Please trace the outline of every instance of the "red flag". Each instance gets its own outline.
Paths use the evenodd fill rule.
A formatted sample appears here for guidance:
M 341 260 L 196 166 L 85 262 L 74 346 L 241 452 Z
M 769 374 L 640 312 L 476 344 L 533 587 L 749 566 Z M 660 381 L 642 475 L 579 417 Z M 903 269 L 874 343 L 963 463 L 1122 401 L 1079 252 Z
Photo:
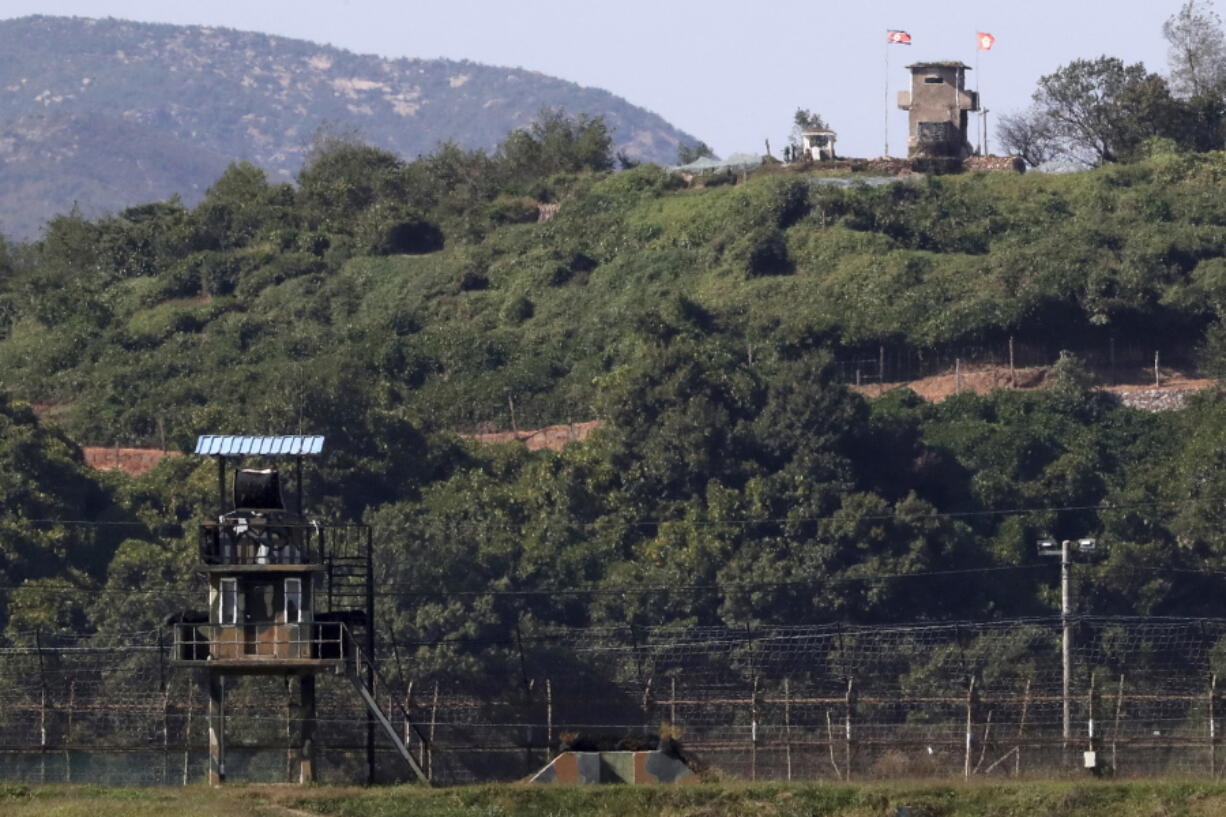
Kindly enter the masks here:
M 989 33 L 981 32 L 977 32 L 978 50 L 991 50 L 996 41 L 995 36 Z
M 908 32 L 900 30 L 887 30 L 887 41 L 891 44 L 901 44 L 908 45 L 912 44 L 912 37 Z

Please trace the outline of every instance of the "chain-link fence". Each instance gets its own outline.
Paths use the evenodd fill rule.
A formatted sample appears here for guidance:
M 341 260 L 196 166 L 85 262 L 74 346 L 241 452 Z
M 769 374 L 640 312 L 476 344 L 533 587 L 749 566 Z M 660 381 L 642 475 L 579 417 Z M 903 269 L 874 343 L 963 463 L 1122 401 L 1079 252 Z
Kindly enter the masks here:
M 1223 766 L 1219 733 L 1225 702 L 1215 678 L 1226 657 L 1226 620 L 1079 617 L 1073 620 L 1068 699 L 1064 698 L 1060 620 L 861 627 L 832 625 L 760 628 L 610 628 L 522 633 L 503 641 L 398 644 L 400 654 L 420 656 L 431 650 L 465 653 L 499 669 L 488 677 L 468 675 L 413 677 L 413 660 L 392 661 L 387 647 L 375 694 L 435 782 L 520 779 L 542 766 L 562 747 L 643 748 L 663 729 L 678 738 L 693 761 L 730 775 L 758 779 L 865 779 L 898 776 L 1045 776 L 1081 773 L 1093 751 L 1093 773 L 1133 776 L 1167 774 L 1218 776 Z M 207 767 L 206 695 L 198 672 L 171 666 L 164 632 L 82 637 L 36 635 L 0 649 L 0 780 L 175 784 L 203 780 Z M 290 681 L 282 676 L 252 676 L 232 681 L 227 693 L 228 779 L 269 781 L 292 779 L 297 711 Z M 327 782 L 363 781 L 366 776 L 366 713 L 344 674 L 319 675 L 319 776 Z M 376 741 L 376 780 L 408 779 L 408 769 L 382 734 Z
M 1176 376 L 1199 371 L 1199 361 L 1194 350 L 1185 344 L 1174 343 L 1125 341 L 1108 338 L 1092 344 L 1077 340 L 1066 346 L 1053 339 L 1049 342 L 1019 341 L 1010 338 L 999 342 L 926 349 L 904 344 L 883 344 L 839 351 L 834 363 L 839 381 L 851 385 L 893 384 L 944 375 L 957 378 L 990 372 L 998 378 L 992 385 L 1022 387 L 1035 384 L 1036 370 L 1054 365 L 1064 354 L 1072 354 L 1095 375 L 1099 383 L 1106 386 L 1125 384 L 1161 386 Z

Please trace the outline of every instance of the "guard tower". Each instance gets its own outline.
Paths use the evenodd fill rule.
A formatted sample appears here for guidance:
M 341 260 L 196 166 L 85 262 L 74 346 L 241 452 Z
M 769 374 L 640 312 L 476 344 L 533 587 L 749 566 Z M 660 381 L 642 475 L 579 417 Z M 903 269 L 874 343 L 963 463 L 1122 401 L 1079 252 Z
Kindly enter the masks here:
M 304 515 L 302 460 L 323 454 L 323 436 L 246 437 L 201 436 L 194 453 L 214 457 L 218 467 L 218 515 L 199 524 L 199 568 L 208 583 L 208 620 L 180 620 L 174 625 L 173 660 L 177 665 L 205 670 L 209 695 L 209 782 L 217 786 L 226 780 L 225 702 L 227 677 L 250 675 L 280 675 L 297 681 L 298 734 L 292 737 L 300 783 L 315 780 L 316 673 L 325 670 L 349 677 L 369 710 L 366 737 L 369 778 L 373 783 L 375 722 L 381 724 L 417 776 L 424 781 L 424 775 L 370 692 L 374 685 L 374 600 L 371 573 L 372 544 L 369 526 L 325 525 Z M 286 503 L 281 470 L 268 465 L 288 460 L 293 465 L 293 503 Z M 241 467 L 242 460 L 258 460 L 263 468 Z M 228 479 L 227 460 L 236 461 Z
M 833 131 L 825 129 L 807 129 L 801 132 L 803 155 L 805 159 L 816 162 L 835 160 L 835 145 L 837 134 Z
M 911 90 L 899 92 L 898 107 L 909 112 L 908 157 L 949 157 L 963 159 L 971 155 L 972 150 L 968 140 L 968 113 L 979 110 L 978 93 L 965 89 L 966 72 L 971 68 L 959 61 L 918 63 L 908 66 L 912 75 Z

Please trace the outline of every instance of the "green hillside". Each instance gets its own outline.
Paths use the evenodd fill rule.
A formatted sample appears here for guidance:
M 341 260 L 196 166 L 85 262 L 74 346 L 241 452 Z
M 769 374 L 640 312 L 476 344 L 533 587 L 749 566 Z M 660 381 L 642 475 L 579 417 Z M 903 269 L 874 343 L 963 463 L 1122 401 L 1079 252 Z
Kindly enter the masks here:
M 0 436 L 3 611 L 9 634 L 37 628 L 118 629 L 149 626 L 189 602 L 190 521 L 206 511 L 212 476 L 207 466 L 182 457 L 137 480 L 85 474 L 71 443 L 189 446 L 197 433 L 325 433 L 330 453 L 314 491 L 327 515 L 372 522 L 389 599 L 385 635 L 421 644 L 419 673 L 482 678 L 485 640 L 554 624 L 754 624 L 983 618 L 1050 613 L 1055 602 L 1047 573 L 1033 570 L 1035 538 L 1096 536 L 1109 546 L 1109 558 L 1078 573 L 1078 598 L 1097 613 L 1226 615 L 1208 571 L 1226 567 L 1220 463 L 1226 461 L 1226 401 L 1209 391 L 1182 412 L 1143 414 L 1092 388 L 1082 362 L 1114 342 L 1198 358 L 1207 371 L 1221 370 L 1226 205 L 1220 194 L 1226 154 L 1163 154 L 1135 164 L 1064 176 L 972 174 L 868 186 L 785 170 L 692 190 L 652 165 L 608 174 L 610 140 L 599 122 L 552 117 L 508 137 L 494 157 L 447 148 L 410 164 L 377 149 L 339 141 L 315 155 L 293 188 L 248 165 L 232 166 L 191 210 L 176 202 L 145 205 L 99 221 L 60 216 L 36 246 L 9 245 L 0 260 L 0 382 L 7 393 Z M 1013 337 L 1018 345 L 1068 350 L 1045 391 L 964 394 L 930 405 L 904 390 L 870 402 L 845 388 L 837 362 L 882 349 L 924 360 Z M 606 426 L 589 441 L 557 453 L 471 446 L 450 432 L 511 423 L 521 427 L 597 418 Z M 131 522 L 91 537 L 29 521 L 70 517 Z M 88 606 L 63 584 L 125 602 Z M 540 203 L 558 204 L 556 217 L 539 222 Z M 166 591 L 125 598 L 134 584 Z
M 47 406 L 77 439 L 99 444 L 152 444 L 165 436 L 181 445 L 219 423 L 255 424 L 270 411 L 289 411 L 295 388 L 313 392 L 357 379 L 370 399 L 435 429 L 470 429 L 483 422 L 509 427 L 508 396 L 523 427 L 591 418 L 606 387 L 650 349 L 685 343 L 731 350 L 755 366 L 901 351 L 930 356 L 1005 340 L 1090 356 L 1117 344 L 1188 355 L 1215 340 L 1222 299 L 1226 206 L 1220 197 L 1220 154 L 1163 156 L 1146 163 L 1066 176 L 994 174 L 922 178 L 872 188 L 822 185 L 820 177 L 783 171 L 756 177 L 745 184 L 689 189 L 652 165 L 609 176 L 584 172 L 533 178 L 536 145 L 505 161 L 448 150 L 409 165 L 374 149 L 340 147 L 304 172 L 299 190 L 270 183 L 252 166 L 232 168 L 191 211 L 175 203 L 138 207 L 103 221 L 57 218 L 26 271 L 10 275 L 5 286 L 3 381 L 16 396 Z M 538 224 L 538 201 L 558 201 L 558 217 Z M 219 408 L 201 391 L 205 380 L 230 398 Z

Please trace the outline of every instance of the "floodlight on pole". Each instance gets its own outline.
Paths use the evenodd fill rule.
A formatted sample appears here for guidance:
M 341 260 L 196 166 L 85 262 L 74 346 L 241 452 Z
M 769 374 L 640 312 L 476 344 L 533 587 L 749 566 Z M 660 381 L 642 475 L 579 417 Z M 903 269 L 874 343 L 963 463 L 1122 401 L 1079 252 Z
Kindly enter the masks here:
M 1062 730 L 1063 744 L 1066 751 L 1071 738 L 1070 680 L 1071 676 L 1071 629 L 1070 625 L 1071 605 L 1071 592 L 1070 583 L 1072 554 L 1074 546 L 1080 554 L 1095 554 L 1097 547 L 1096 539 L 1084 538 L 1077 540 L 1064 539 L 1058 542 L 1049 535 L 1036 542 L 1039 555 L 1061 556 L 1061 615 L 1062 637 Z

